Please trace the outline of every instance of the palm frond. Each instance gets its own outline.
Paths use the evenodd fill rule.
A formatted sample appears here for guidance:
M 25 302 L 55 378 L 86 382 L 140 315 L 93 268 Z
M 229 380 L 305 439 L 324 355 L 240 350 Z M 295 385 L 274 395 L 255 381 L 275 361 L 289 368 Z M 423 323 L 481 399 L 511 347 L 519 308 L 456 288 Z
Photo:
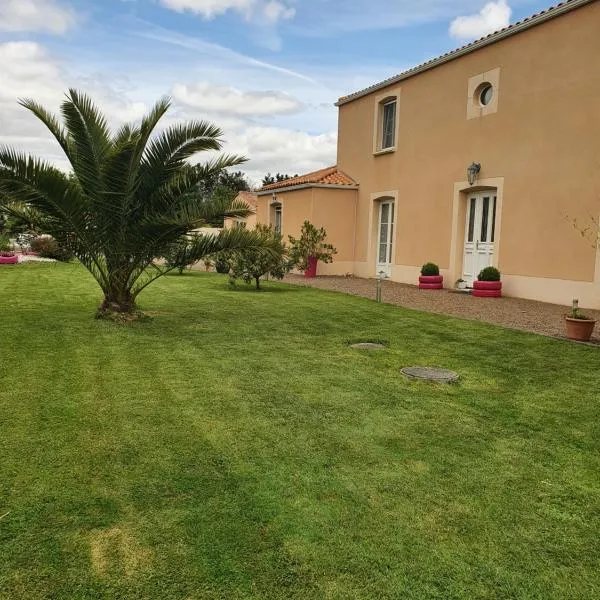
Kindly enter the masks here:
M 111 136 L 106 119 L 95 106 L 89 97 L 71 88 L 61 107 L 61 110 L 72 148 L 72 166 L 75 174 L 86 194 L 89 198 L 101 202 L 105 186 L 102 177 L 102 166 L 111 149 Z

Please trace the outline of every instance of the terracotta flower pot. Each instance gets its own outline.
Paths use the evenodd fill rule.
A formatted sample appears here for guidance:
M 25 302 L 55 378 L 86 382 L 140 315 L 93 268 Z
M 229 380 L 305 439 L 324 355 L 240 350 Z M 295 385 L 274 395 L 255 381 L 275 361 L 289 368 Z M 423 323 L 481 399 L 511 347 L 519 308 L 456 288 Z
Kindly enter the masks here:
M 502 281 L 482 281 L 476 280 L 473 284 L 473 288 L 472 295 L 478 297 L 501 297 L 502 293 Z
M 577 319 L 569 317 L 565 317 L 566 329 L 566 334 L 567 338 L 578 341 L 589 341 L 593 332 L 596 322 L 595 320 L 587 319 Z
M 304 275 L 305 278 L 315 278 L 317 273 L 317 266 L 318 260 L 314 257 L 308 257 L 307 261 L 308 263 L 307 269 L 305 270 Z
M 435 290 L 443 289 L 443 275 L 432 276 L 420 275 L 419 278 L 419 288 L 422 289 L 437 289 Z

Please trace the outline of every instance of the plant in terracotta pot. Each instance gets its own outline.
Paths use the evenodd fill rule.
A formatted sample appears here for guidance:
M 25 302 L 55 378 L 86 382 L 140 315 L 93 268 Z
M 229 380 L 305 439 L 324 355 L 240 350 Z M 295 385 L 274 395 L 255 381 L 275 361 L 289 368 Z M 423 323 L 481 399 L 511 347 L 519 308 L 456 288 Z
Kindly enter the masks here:
M 579 308 L 577 300 L 573 300 L 573 304 L 570 312 L 565 315 L 566 331 L 567 338 L 578 341 L 589 341 L 593 332 L 596 322 L 594 319 L 582 313 Z
M 500 271 L 496 267 L 489 266 L 481 270 L 476 281 L 474 281 L 472 295 L 478 297 L 501 297 L 502 293 L 502 284 Z
M 331 263 L 337 251 L 331 244 L 325 242 L 327 235 L 324 228 L 317 229 L 313 224 L 308 221 L 304 221 L 301 231 L 301 236 L 297 239 L 290 235 L 289 237 L 290 249 L 289 254 L 291 263 L 304 272 L 305 277 L 310 278 L 316 277 L 318 262 Z
M 419 281 L 419 289 L 433 289 L 438 290 L 443 288 L 443 276 L 439 274 L 439 268 L 437 264 L 430 262 L 423 264 L 420 272 Z

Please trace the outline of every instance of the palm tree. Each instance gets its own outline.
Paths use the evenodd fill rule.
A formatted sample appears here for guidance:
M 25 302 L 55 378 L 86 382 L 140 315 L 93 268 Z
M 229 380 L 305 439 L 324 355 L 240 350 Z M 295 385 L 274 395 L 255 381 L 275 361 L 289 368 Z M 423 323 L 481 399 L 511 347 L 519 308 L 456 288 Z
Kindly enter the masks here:
M 218 151 L 222 148 L 221 129 L 203 120 L 170 126 L 160 133 L 155 133 L 158 123 L 171 106 L 168 99 L 161 99 L 139 125 L 124 125 L 114 133 L 110 131 L 107 121 L 88 96 L 71 88 L 61 107 L 62 122 L 34 100 L 23 100 L 19 103 L 34 114 L 49 129 L 69 161 L 73 173 L 68 175 L 44 161 L 7 147 L 0 147 L 0 207 L 15 216 L 24 216 L 40 230 L 53 236 L 59 244 L 69 249 L 95 278 L 105 296 L 97 314 L 136 313 L 136 299 L 141 290 L 173 268 L 156 263 L 157 258 L 179 252 L 181 260 L 187 262 L 223 251 L 261 249 L 266 252 L 276 251 L 262 235 L 240 229 L 227 230 L 217 235 L 188 235 L 217 217 L 246 217 L 253 211 L 244 203 L 207 202 L 193 191 L 206 179 L 225 168 L 245 162 L 246 158 L 230 155 L 220 155 L 192 168 L 188 161 L 195 154 L 206 151 Z

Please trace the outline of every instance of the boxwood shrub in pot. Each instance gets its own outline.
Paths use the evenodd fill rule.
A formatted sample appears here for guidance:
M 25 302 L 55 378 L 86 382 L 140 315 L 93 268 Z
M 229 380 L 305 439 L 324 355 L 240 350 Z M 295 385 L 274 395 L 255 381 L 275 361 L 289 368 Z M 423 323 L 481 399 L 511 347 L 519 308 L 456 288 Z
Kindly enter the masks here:
M 438 290 L 443 288 L 443 276 L 439 274 L 439 266 L 432 262 L 426 262 L 421 268 L 419 280 L 419 289 L 433 289 Z
M 472 295 L 478 297 L 500 297 L 502 294 L 502 287 L 501 274 L 499 270 L 491 265 L 481 270 L 476 281 L 474 282 Z

